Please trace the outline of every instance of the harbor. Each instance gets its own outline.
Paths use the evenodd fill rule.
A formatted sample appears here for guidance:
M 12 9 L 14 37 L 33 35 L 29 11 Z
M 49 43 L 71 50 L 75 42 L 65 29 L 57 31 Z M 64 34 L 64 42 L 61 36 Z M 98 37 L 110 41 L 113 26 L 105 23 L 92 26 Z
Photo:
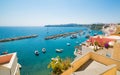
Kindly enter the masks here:
M 33 35 L 25 36 L 16 37 L 12 38 L 0 39 L 0 42 L 7 42 L 12 41 L 25 39 L 38 37 L 38 35 L 36 34 Z
M 54 39 L 61 37 L 65 37 L 75 34 L 83 32 L 82 31 L 81 29 L 80 31 L 72 32 L 65 33 L 61 34 L 57 34 L 52 36 L 48 36 L 44 38 L 45 40 Z
M 60 32 L 61 30 L 61 28 L 57 27 L 53 27 L 48 29 L 49 34 L 45 34 L 47 33 L 47 28 L 43 27 L 38 28 L 36 27 L 31 28 L 31 27 L 24 27 L 18 28 L 11 27 L 7 28 L 0 28 L 0 30 L 4 29 L 2 30 L 6 33 L 0 32 L 1 38 L 1 39 L 10 38 L 10 37 L 14 38 L 23 35 L 21 36 L 33 35 L 31 34 L 36 34 L 39 36 L 35 38 L 21 39 L 20 41 L 14 40 L 16 41 L 4 42 L 0 42 L 0 53 L 5 52 L 3 53 L 7 52 L 10 53 L 17 52 L 18 60 L 19 62 L 17 63 L 21 64 L 22 68 L 21 67 L 20 74 L 23 75 L 48 75 L 48 74 L 50 71 L 51 70 L 47 68 L 47 66 L 51 58 L 53 57 L 53 58 L 59 55 L 63 59 L 67 57 L 71 57 L 69 58 L 74 59 L 75 55 L 73 54 L 75 49 L 75 46 L 81 44 L 81 42 L 83 42 L 88 38 L 85 38 L 85 34 L 82 32 L 88 32 L 85 30 L 89 30 L 85 27 L 81 27 L 83 28 L 77 27 L 79 28 L 74 28 L 66 27 L 62 29 L 62 32 Z M 63 37 L 58 37 L 57 40 L 51 39 L 53 40 L 46 40 L 44 39 L 46 36 L 66 33 L 72 32 L 76 32 L 74 31 L 78 31 L 80 32 L 74 35 L 77 35 L 77 38 L 73 39 L 69 38 L 71 37 L 71 35 L 69 36 Z M 37 51 L 38 49 L 38 53 L 39 55 L 35 55 L 37 54 L 35 51 Z M 96 33 L 101 34 L 100 32 L 94 31 Z M 44 52 L 44 47 L 46 50 L 45 54 Z M 7 35 L 9 34 L 14 34 L 12 35 Z M 79 37 L 79 34 L 83 34 L 81 35 Z M 81 33 L 80 31 L 81 29 Z M 61 39 L 58 39 L 59 38 Z

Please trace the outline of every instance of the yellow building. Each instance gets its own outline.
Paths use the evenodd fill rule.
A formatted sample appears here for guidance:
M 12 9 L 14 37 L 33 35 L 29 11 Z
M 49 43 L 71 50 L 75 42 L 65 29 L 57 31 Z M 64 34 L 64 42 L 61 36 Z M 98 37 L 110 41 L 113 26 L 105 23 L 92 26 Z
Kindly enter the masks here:
M 100 55 L 94 52 L 87 52 L 87 53 L 82 55 L 82 56 L 78 58 L 74 61 L 72 63 L 70 68 L 62 73 L 61 75 L 119 75 L 118 73 L 120 70 L 120 61 L 110 58 L 109 58 L 105 56 Z
M 111 57 L 117 60 L 120 60 L 120 42 L 116 42 L 114 45 L 113 56 Z

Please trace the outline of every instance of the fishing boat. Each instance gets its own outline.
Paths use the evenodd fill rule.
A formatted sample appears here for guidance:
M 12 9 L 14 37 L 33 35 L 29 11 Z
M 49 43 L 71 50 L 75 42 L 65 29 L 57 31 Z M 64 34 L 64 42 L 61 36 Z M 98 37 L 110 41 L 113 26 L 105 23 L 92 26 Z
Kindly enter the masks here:
M 65 44 L 68 46 L 70 46 L 70 43 Z
M 58 53 L 62 53 L 63 51 L 63 49 L 56 49 L 57 54 Z
M 42 52 L 45 53 L 46 52 L 46 48 L 42 48 Z
M 34 53 L 36 54 L 34 55 L 39 55 L 39 51 L 37 50 L 36 49 Z
M 18 65 L 21 70 L 22 67 L 19 63 Z

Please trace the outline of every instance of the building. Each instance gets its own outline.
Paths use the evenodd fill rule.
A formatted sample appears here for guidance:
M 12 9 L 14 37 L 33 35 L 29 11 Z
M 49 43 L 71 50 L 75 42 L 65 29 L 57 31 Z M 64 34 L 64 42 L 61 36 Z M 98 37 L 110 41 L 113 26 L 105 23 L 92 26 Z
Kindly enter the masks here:
M 18 63 L 17 53 L 12 53 L 8 54 L 2 55 L 0 57 L 0 75 L 20 75 L 20 70 L 19 69 L 20 65 Z
M 116 59 L 109 58 L 105 56 L 103 56 L 94 52 L 88 52 L 84 54 L 80 57 L 75 60 L 71 63 L 71 67 L 62 73 L 61 75 L 120 75 L 119 70 L 120 72 L 120 61 L 118 60 L 114 60 Z
M 73 61 L 71 66 L 68 70 L 64 71 L 61 75 L 120 75 L 120 37 L 118 36 L 111 36 L 107 37 L 104 37 L 106 38 L 102 41 L 110 40 L 110 42 L 112 41 L 110 39 L 113 39 L 114 43 L 110 48 L 103 48 L 105 47 L 99 48 L 99 46 L 97 51 L 94 50 L 95 47 L 93 46 L 88 45 L 87 42 L 85 44 L 81 45 L 82 49 L 81 47 L 82 51 L 81 49 L 82 53 L 82 55 L 80 55 Z

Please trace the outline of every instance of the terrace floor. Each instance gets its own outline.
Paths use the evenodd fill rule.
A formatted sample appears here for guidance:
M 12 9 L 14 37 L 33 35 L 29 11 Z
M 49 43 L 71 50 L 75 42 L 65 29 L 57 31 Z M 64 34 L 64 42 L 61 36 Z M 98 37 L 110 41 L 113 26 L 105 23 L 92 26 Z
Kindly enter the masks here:
M 113 65 L 107 66 L 98 62 L 91 59 L 89 59 L 86 63 L 81 66 L 77 71 L 72 74 L 73 75 L 99 75 L 108 69 L 109 69 L 113 66 L 115 65 Z M 120 75 L 120 72 L 118 70 L 117 75 Z

